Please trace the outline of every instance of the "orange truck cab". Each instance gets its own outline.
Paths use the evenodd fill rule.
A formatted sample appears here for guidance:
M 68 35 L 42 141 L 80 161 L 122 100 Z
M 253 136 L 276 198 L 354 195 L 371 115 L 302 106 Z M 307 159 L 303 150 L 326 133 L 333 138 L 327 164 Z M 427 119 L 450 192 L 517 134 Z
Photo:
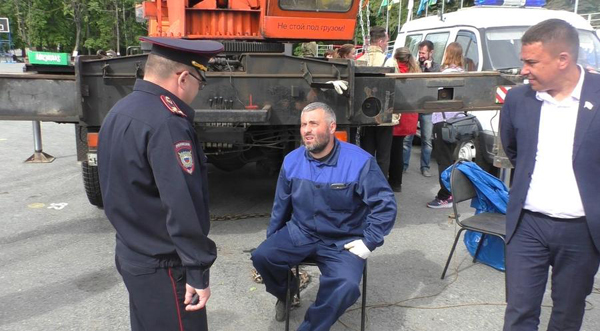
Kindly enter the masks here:
M 189 0 L 155 0 L 143 2 L 144 17 L 148 20 L 148 36 L 157 36 L 192 39 L 242 40 L 349 40 L 353 39 L 360 0 Z

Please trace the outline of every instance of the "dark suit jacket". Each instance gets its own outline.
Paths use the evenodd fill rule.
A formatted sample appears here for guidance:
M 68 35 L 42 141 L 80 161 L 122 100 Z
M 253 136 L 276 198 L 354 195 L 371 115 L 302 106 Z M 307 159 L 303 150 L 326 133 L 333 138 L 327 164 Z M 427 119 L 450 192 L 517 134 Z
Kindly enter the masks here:
M 501 112 L 500 135 L 505 152 L 514 166 L 514 175 L 506 214 L 507 228 L 507 242 L 509 242 L 517 227 L 529 187 L 534 168 L 537 149 L 541 107 L 543 103 L 536 99 L 536 93 L 528 84 L 510 89 Z M 600 114 L 600 75 L 589 73 L 585 73 L 575 131 L 573 154 L 573 168 L 581 197 L 589 229 L 596 247 L 600 250 Z M 550 194 L 560 194 L 560 188 L 556 187 Z M 556 139 L 561 139 L 561 132 L 556 132 Z M 592 109 L 585 108 L 586 102 L 588 106 L 593 105 Z M 558 172 L 556 176 L 562 175 Z

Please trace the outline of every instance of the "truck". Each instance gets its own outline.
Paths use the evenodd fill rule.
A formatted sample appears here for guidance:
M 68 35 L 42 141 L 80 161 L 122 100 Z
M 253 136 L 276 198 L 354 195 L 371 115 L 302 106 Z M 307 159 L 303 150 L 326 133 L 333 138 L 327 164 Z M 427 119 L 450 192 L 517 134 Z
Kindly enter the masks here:
M 495 87 L 513 84 L 511 80 L 497 72 L 408 75 L 393 73 L 393 68 L 356 66 L 354 61 L 292 56 L 291 43 L 311 40 L 347 41 L 353 38 L 359 10 L 365 3 L 361 0 L 349 0 L 322 2 L 279 0 L 160 0 L 143 2 L 144 14 L 148 21 L 148 35 L 178 38 L 220 40 L 226 49 L 211 61 L 207 74 L 208 84 L 190 105 L 196 110 L 195 128 L 210 163 L 221 170 L 232 171 L 252 162 L 263 172 L 277 172 L 285 154 L 300 145 L 299 130 L 300 112 L 306 104 L 316 101 L 326 102 L 335 109 L 338 120 L 337 138 L 357 144 L 361 125 L 393 125 L 394 114 L 417 111 L 430 112 L 445 109 L 469 111 L 501 108 L 495 101 Z M 102 59 L 91 56 L 79 56 L 74 59 L 73 74 L 40 73 L 0 74 L 0 120 L 48 121 L 74 124 L 78 160 L 81 164 L 84 185 L 89 203 L 102 208 L 102 200 L 98 178 L 96 154 L 99 130 L 106 115 L 114 104 L 132 91 L 135 80 L 143 77 L 147 53 Z M 335 90 L 333 81 L 347 81 L 349 88 L 340 95 Z

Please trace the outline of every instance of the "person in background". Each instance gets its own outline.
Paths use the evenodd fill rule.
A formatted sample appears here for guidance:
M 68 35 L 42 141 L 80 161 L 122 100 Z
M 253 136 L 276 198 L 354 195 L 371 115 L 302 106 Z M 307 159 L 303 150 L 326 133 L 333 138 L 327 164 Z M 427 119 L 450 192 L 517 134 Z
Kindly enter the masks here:
M 388 125 L 380 125 L 376 126 L 367 126 L 361 127 L 361 140 L 360 144 L 363 149 L 376 157 L 377 162 L 387 180 L 390 163 L 390 156 L 393 133 L 392 135 L 393 127 Z M 370 39 L 371 43 L 364 55 L 357 61 L 357 65 L 364 65 L 374 67 L 381 67 L 385 66 L 386 58 L 385 52 L 387 48 L 387 44 L 389 39 L 384 27 L 372 27 L 370 33 Z
M 389 174 L 389 184 L 394 192 L 401 192 L 403 169 L 403 151 L 403 142 L 405 137 L 416 133 L 418 117 L 418 113 L 405 113 L 401 115 L 399 124 L 393 127 L 393 136 L 391 148 L 391 152 Z M 407 47 L 397 48 L 394 54 L 395 66 L 396 72 L 401 73 L 420 73 L 421 71 L 416 60 Z
M 439 180 L 440 188 L 436 196 L 431 202 L 427 203 L 427 207 L 436 209 L 441 208 L 451 208 L 453 203 L 452 195 L 444 185 L 441 179 L 441 174 L 445 169 L 453 164 L 454 160 L 454 152 L 456 148 L 456 144 L 447 142 L 442 139 L 442 129 L 446 120 L 457 116 L 461 116 L 462 112 L 437 112 L 432 114 L 433 132 L 433 148 L 432 153 L 438 165 L 439 175 Z M 464 72 L 464 62 L 462 45 L 454 41 L 447 46 L 442 65 L 442 73 Z
M 308 42 L 300 44 L 300 52 L 299 56 L 302 57 L 316 57 L 318 53 L 318 46 L 316 42 L 312 41 L 313 42 Z
M 431 114 L 419 114 L 419 118 L 421 138 L 421 147 L 420 170 L 423 176 L 427 177 L 431 177 L 430 166 L 430 162 L 432 150 L 432 125 Z M 418 53 L 419 59 L 419 64 L 422 72 L 439 72 L 440 68 L 439 64 L 435 62 L 433 57 L 434 53 L 434 45 L 430 40 L 425 40 L 418 45 L 419 49 Z M 404 141 L 404 172 L 408 169 L 414 135 L 410 135 Z
M 434 61 L 434 45 L 430 40 L 426 40 L 419 43 L 418 49 L 419 48 L 418 54 L 419 58 L 419 64 L 422 72 L 440 72 L 441 68 L 439 64 Z
M 324 57 L 327 59 L 335 58 L 336 56 L 336 51 L 332 49 L 327 49 L 324 53 Z
M 387 46 L 389 39 L 388 35 L 384 27 L 377 26 L 370 29 L 370 44 L 366 50 L 363 54 L 357 61 L 357 65 L 376 67 L 380 67 L 385 66 Z
M 349 59 L 353 59 L 354 60 L 356 56 L 356 52 L 355 47 L 353 44 L 345 44 L 338 48 L 335 52 L 333 58 Z

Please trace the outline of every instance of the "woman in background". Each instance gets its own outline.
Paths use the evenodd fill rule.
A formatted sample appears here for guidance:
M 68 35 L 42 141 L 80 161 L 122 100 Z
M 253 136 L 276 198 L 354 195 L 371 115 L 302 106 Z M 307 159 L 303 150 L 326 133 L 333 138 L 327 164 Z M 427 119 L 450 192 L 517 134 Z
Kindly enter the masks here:
M 462 116 L 463 112 L 437 112 L 432 114 L 433 130 L 433 146 L 432 155 L 437 161 L 439 172 L 439 180 L 440 188 L 435 198 L 431 202 L 427 203 L 427 207 L 436 209 L 441 208 L 451 208 L 453 204 L 453 199 L 450 191 L 447 190 L 441 180 L 441 173 L 454 163 L 454 152 L 456 148 L 456 144 L 448 143 L 442 139 L 442 135 L 441 130 L 446 120 L 457 116 Z M 464 67 L 465 63 L 464 59 L 462 46 L 456 42 L 452 42 L 447 47 L 441 67 L 443 73 L 457 73 L 464 72 Z
M 403 141 L 405 137 L 416 133 L 418 117 L 418 113 L 406 113 L 401 115 L 400 120 L 398 125 L 394 126 L 393 131 L 393 136 L 391 148 L 390 166 L 389 173 L 389 183 L 394 192 L 401 192 L 402 178 L 404 165 L 403 158 Z M 395 50 L 394 56 L 396 72 L 401 73 L 420 73 L 421 71 L 417 62 L 413 55 L 411 54 L 409 48 L 402 47 Z
M 335 51 L 333 58 L 350 59 L 354 60 L 356 56 L 355 46 L 352 44 L 344 44 Z

